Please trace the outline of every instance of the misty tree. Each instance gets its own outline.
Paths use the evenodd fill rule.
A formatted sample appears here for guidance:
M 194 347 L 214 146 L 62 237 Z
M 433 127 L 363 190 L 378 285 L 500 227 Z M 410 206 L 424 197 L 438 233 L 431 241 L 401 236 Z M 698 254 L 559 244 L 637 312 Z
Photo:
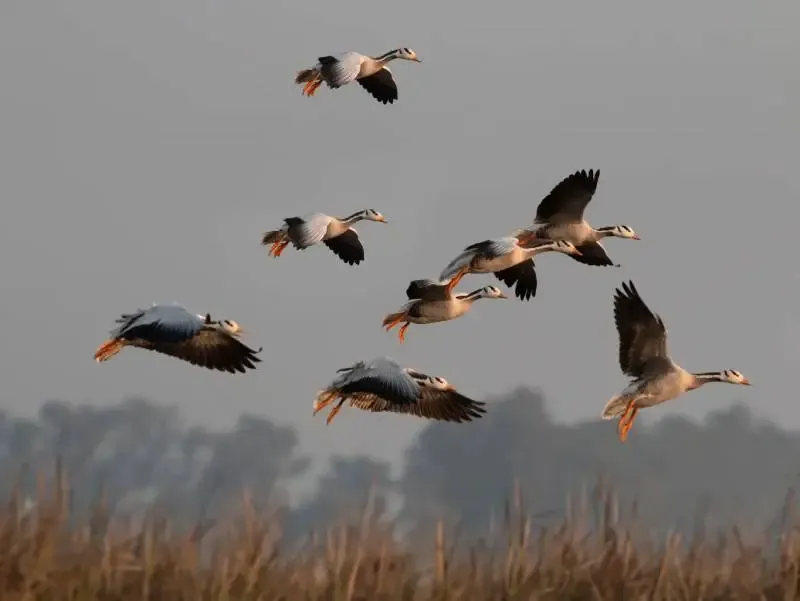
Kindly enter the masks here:
M 795 509 L 785 494 L 797 484 L 800 435 L 755 418 L 746 406 L 736 405 L 708 415 L 701 424 L 681 417 L 665 417 L 653 424 L 638 422 L 626 444 L 619 443 L 613 423 L 595 420 L 569 425 L 555 423 L 548 415 L 540 392 L 521 388 L 495 400 L 483 418 L 469 424 L 428 423 L 406 453 L 406 465 L 398 482 L 393 481 L 388 464 L 365 457 L 334 457 L 318 482 L 315 493 L 290 511 L 285 525 L 290 538 L 341 520 L 359 520 L 371 490 L 373 519 L 385 525 L 394 514 L 390 507 L 400 504 L 399 525 L 429 533 L 432 521 L 442 517 L 467 535 L 484 536 L 492 525 L 500 525 L 506 501 L 511 500 L 517 482 L 525 509 L 541 523 L 562 517 L 568 496 L 596 517 L 591 492 L 599 478 L 615 490 L 623 512 L 635 503 L 641 524 L 688 530 L 724 527 L 735 521 L 761 528 Z M 301 451 L 295 430 L 258 416 L 243 415 L 230 431 L 184 426 L 175 408 L 131 398 L 113 406 L 78 406 L 54 400 L 44 404 L 35 419 L 0 414 L 0 493 L 6 495 L 17 485 L 22 494 L 35 499 L 38 483 L 52 477 L 57 459 L 69 484 L 74 513 L 89 509 L 102 492 L 108 511 L 118 514 L 138 514 L 155 505 L 179 522 L 191 524 L 238 508 L 245 488 L 259 507 L 285 505 L 285 484 L 305 472 L 310 461 Z
M 702 425 L 677 416 L 663 419 L 652 426 L 639 422 L 625 445 L 618 441 L 613 422 L 594 420 L 570 426 L 555 424 L 545 412 L 542 395 L 524 388 L 492 402 L 485 417 L 467 425 L 430 423 L 407 452 L 405 472 L 400 483 L 404 504 L 401 517 L 406 526 L 416 525 L 429 533 L 432 519 L 444 518 L 466 535 L 484 535 L 492 524 L 498 524 L 518 482 L 526 512 L 543 522 L 562 517 L 569 496 L 576 511 L 582 505 L 590 522 L 600 514 L 592 494 L 599 480 L 611 487 L 621 512 L 636 510 L 641 525 L 694 530 L 700 522 L 704 528 L 724 527 L 732 522 L 744 522 L 759 527 L 771 522 L 782 507 L 787 490 L 795 484 L 798 471 L 796 458 L 800 456 L 800 435 L 779 430 L 775 425 L 755 421 L 747 407 L 737 405 L 709 415 Z
M 193 493 L 202 501 L 204 513 L 214 513 L 231 508 L 231 504 L 245 489 L 262 504 L 283 505 L 287 502 L 279 485 L 302 473 L 308 468 L 309 458 L 298 455 L 298 439 L 294 428 L 276 425 L 264 418 L 244 414 L 239 419 L 235 428 L 229 432 L 216 434 L 210 449 L 210 456 Z
M 319 530 L 338 523 L 359 523 L 365 515 L 365 511 L 369 511 L 368 519 L 374 524 L 386 519 L 388 510 L 396 485 L 390 474 L 391 466 L 386 462 L 366 457 L 349 457 L 335 456 L 329 462 L 328 471 L 319 477 L 314 495 L 301 503 L 292 513 L 287 528 L 286 536 L 291 539 L 304 535 L 312 530 Z

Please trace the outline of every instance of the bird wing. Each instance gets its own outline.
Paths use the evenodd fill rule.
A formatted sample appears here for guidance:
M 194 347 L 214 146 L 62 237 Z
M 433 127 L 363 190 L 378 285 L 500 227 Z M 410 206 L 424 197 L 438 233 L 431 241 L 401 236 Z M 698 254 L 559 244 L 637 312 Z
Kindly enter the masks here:
M 340 395 L 350 397 L 361 395 L 373 395 L 393 404 L 408 404 L 414 402 L 420 393 L 419 384 L 407 374 L 405 370 L 393 360 L 388 358 L 379 358 L 368 361 L 363 361 L 343 370 L 342 374 L 334 380 L 329 389 L 337 391 Z
M 407 299 L 434 300 L 447 300 L 451 297 L 451 293 L 447 290 L 448 281 L 442 282 L 430 279 L 418 279 L 410 282 L 406 290 Z
M 373 393 L 355 395 L 350 398 L 350 405 L 361 409 L 374 412 L 389 412 L 413 415 L 423 418 L 459 423 L 471 421 L 482 417 L 485 412 L 485 403 L 475 401 L 463 395 L 452 389 L 443 390 L 427 386 L 423 383 L 429 376 L 408 368 L 403 371 L 412 379 L 416 379 L 419 387 L 419 394 L 413 401 L 400 403 L 391 401 Z M 416 378 L 411 378 L 413 373 Z
M 473 259 L 479 256 L 488 259 L 500 257 L 512 252 L 518 241 L 513 237 L 505 237 L 496 239 L 490 239 L 475 243 L 468 246 L 454 259 L 445 267 L 440 276 L 440 280 L 449 280 L 463 267 L 469 266 Z
M 344 262 L 350 265 L 356 265 L 363 261 L 365 256 L 364 249 L 356 231 L 352 228 L 350 228 L 339 235 L 324 241 L 325 245 Z
M 203 327 L 196 335 L 186 340 L 154 344 L 150 349 L 188 362 L 194 365 L 213 370 L 225 371 L 231 373 L 245 373 L 247 369 L 256 369 L 255 363 L 259 363 L 261 359 L 256 356 L 261 349 L 255 350 L 249 347 L 232 335 L 216 327 Z
M 198 316 L 191 313 L 179 305 L 169 305 L 157 304 L 143 310 L 138 310 L 134 313 L 121 315 L 116 321 L 119 325 L 109 333 L 112 338 L 122 338 L 130 340 L 141 340 L 154 343 L 179 342 L 189 339 L 197 334 L 204 326 L 204 321 Z
M 443 421 L 456 422 L 468 422 L 481 417 L 485 414 L 485 403 L 471 399 L 454 390 L 441 390 L 423 386 L 422 393 L 418 402 L 411 406 L 407 412 L 421 417 Z
M 319 57 L 320 69 L 329 87 L 335 89 L 347 84 L 356 79 L 361 69 L 361 65 L 364 58 L 361 54 L 354 52 L 347 52 L 334 57 Z
M 285 219 L 288 229 L 288 235 L 294 247 L 298 249 L 303 249 L 317 244 L 322 241 L 327 231 L 328 226 L 333 218 L 327 215 L 319 213 L 315 213 L 303 218 L 297 217 Z
M 628 281 L 615 291 L 614 302 L 614 318 L 619 337 L 619 363 L 623 373 L 634 378 L 639 378 L 653 370 L 652 366 L 656 363 L 660 364 L 669 359 L 667 349 L 667 331 L 661 318 L 650 310 L 640 296 L 632 281 Z
M 511 288 L 515 287 L 515 296 L 521 300 L 526 301 L 533 297 L 535 297 L 538 285 L 538 281 L 533 257 L 504 270 L 494 272 L 495 277 Z
M 373 74 L 356 80 L 371 96 L 383 104 L 392 103 L 398 99 L 398 89 L 391 73 L 387 67 L 383 67 Z
M 557 184 L 545 198 L 539 203 L 534 223 L 539 224 L 547 223 L 552 224 L 574 223 L 583 221 L 583 212 L 596 191 L 600 170 L 581 170 L 570 175 Z
M 573 259 L 581 263 L 592 266 L 614 266 L 615 264 L 610 258 L 605 248 L 598 242 L 587 242 L 583 244 L 576 246 L 577 250 L 582 254 L 578 255 L 571 255 Z
M 511 253 L 518 244 L 518 239 L 514 237 L 508 236 L 500 238 L 487 240 L 468 246 L 465 250 L 469 249 L 473 249 L 482 257 L 488 259 L 494 259 Z

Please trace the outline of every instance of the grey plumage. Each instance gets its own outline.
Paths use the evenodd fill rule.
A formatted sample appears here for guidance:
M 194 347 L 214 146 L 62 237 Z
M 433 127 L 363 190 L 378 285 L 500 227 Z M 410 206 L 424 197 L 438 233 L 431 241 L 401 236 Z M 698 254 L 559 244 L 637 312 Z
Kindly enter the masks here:
M 363 220 L 386 223 L 386 219 L 375 209 L 365 209 L 342 218 L 338 218 L 320 213 L 315 213 L 302 217 L 296 216 L 285 218 L 283 226 L 279 229 L 266 232 L 262 235 L 261 245 L 271 245 L 270 255 L 278 257 L 289 244 L 299 251 L 322 243 L 343 261 L 350 265 L 357 265 L 365 259 L 364 249 L 357 232 L 351 225 Z
M 410 282 L 406 290 L 406 295 L 409 300 L 423 299 L 428 300 L 446 300 L 450 298 L 451 292 L 448 288 L 449 281 L 439 281 L 431 279 L 418 279 Z
M 595 194 L 599 180 L 600 170 L 578 170 L 559 182 L 539 203 L 532 227 L 516 232 L 524 247 L 534 240 L 566 240 L 572 242 L 581 253 L 571 256 L 577 261 L 590 266 L 620 266 L 613 262 L 600 241 L 607 237 L 617 237 L 639 240 L 638 235 L 628 226 L 623 225 L 594 228 L 584 218 L 585 209 Z
M 580 252 L 572 243 L 562 240 L 535 240 L 523 247 L 516 236 L 489 239 L 469 245 L 445 267 L 439 279 L 457 283 L 466 273 L 492 273 L 507 286 L 515 288 L 515 296 L 521 300 L 527 301 L 536 295 L 538 285 L 533 256 L 543 252 L 554 251 L 575 256 Z
M 620 439 L 624 441 L 637 413 L 641 409 L 654 406 L 670 400 L 713 381 L 749 385 L 749 381 L 737 370 L 725 370 L 717 372 L 688 372 L 670 358 L 667 348 L 667 330 L 662 319 L 645 304 L 633 282 L 629 280 L 614 292 L 614 318 L 619 340 L 618 360 L 621 370 L 633 380 L 621 393 L 611 398 L 606 404 L 601 414 L 602 419 L 621 418 L 618 427 Z
M 339 402 L 328 418 L 329 423 L 346 400 L 350 405 L 366 411 L 403 413 L 436 420 L 455 422 L 464 422 L 479 418 L 485 413 L 484 403 L 470 399 L 459 393 L 443 378 L 425 374 L 410 368 L 404 368 L 392 359 L 384 357 L 358 362 L 351 366 L 337 370 L 339 374 L 330 385 L 320 392 L 314 404 L 315 413 L 338 398 Z
M 241 331 L 237 323 L 229 320 L 213 321 L 210 316 L 194 315 L 178 304 L 155 304 L 148 308 L 121 315 L 116 321 L 117 325 L 110 333 L 109 339 L 98 348 L 95 354 L 96 361 L 106 361 L 118 353 L 126 346 L 132 346 L 165 354 L 204 368 L 232 373 L 243 373 L 248 369 L 254 369 L 260 360 L 256 355 L 261 349 L 255 350 L 242 343 L 236 336 Z
M 393 60 L 400 59 L 421 62 L 413 50 L 406 47 L 395 49 L 377 57 L 371 57 L 355 52 L 347 52 L 336 55 L 319 57 L 316 66 L 299 71 L 295 78 L 295 84 L 305 83 L 303 94 L 311 96 L 324 81 L 330 89 L 337 89 L 355 81 L 374 98 L 384 104 L 390 104 L 398 100 L 398 90 L 392 74 L 386 64 Z

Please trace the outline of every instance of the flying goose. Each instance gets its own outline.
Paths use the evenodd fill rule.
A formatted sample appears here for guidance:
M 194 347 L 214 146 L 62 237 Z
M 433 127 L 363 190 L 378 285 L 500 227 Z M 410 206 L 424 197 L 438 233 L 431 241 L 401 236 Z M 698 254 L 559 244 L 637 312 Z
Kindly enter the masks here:
M 485 240 L 468 246 L 446 266 L 440 276 L 440 280 L 449 280 L 448 286 L 451 291 L 467 273 L 492 273 L 509 287 L 515 286 L 515 296 L 521 300 L 528 300 L 536 295 L 537 281 L 533 256 L 548 251 L 554 251 L 575 256 L 581 252 L 570 242 L 561 240 L 551 241 L 531 241 L 529 247 L 522 247 L 518 238 L 512 236 Z
M 119 324 L 110 334 L 110 338 L 98 347 L 94 356 L 97 362 L 107 361 L 127 346 L 142 348 L 171 356 L 204 368 L 232 373 L 245 373 L 246 369 L 255 369 L 255 364 L 261 361 L 256 355 L 261 349 L 253 350 L 237 339 L 243 332 L 239 324 L 231 320 L 213 321 L 209 315 L 194 315 L 178 304 L 153 304 L 151 307 L 128 314 L 123 314 L 114 322 Z
M 523 245 L 527 245 L 530 241 L 543 239 L 548 240 L 562 239 L 572 242 L 581 253 L 572 255 L 575 260 L 590 266 L 618 266 L 610 258 L 600 242 L 605 237 L 615 237 L 638 240 L 639 237 L 630 226 L 622 225 L 593 228 L 584 218 L 584 211 L 595 193 L 600 173 L 600 170 L 580 170 L 568 176 L 555 186 L 551 191 L 539 204 L 533 226 L 529 228 L 515 232 Z
M 669 356 L 667 350 L 667 331 L 661 318 L 649 310 L 631 280 L 615 291 L 614 302 L 614 316 L 619 338 L 619 363 L 622 371 L 634 380 L 623 391 L 608 401 L 601 414 L 603 419 L 619 419 L 618 430 L 620 441 L 625 441 L 638 411 L 670 400 L 710 382 L 723 382 L 742 385 L 751 384 L 740 372 L 733 370 L 691 373 L 678 366 Z
M 364 260 L 364 250 L 356 230 L 351 226 L 355 223 L 364 220 L 386 223 L 385 217 L 373 209 L 365 209 L 343 218 L 338 218 L 319 213 L 315 213 L 304 217 L 290 217 L 284 219 L 284 225 L 279 229 L 263 233 L 261 244 L 265 246 L 272 244 L 268 254 L 277 258 L 290 243 L 297 249 L 301 250 L 322 242 L 343 261 L 350 265 L 356 265 Z
M 386 316 L 382 322 L 387 332 L 399 324 L 405 322 L 399 331 L 399 339 L 402 344 L 405 338 L 405 333 L 410 323 L 421 324 L 428 324 L 452 320 L 462 316 L 471 308 L 473 303 L 480 298 L 503 299 L 508 297 L 495 286 L 486 286 L 468 293 L 453 293 L 448 282 L 439 282 L 428 279 L 419 279 L 411 282 L 405 291 L 409 301 L 397 311 Z
M 309 69 L 304 69 L 298 72 L 295 79 L 296 84 L 304 83 L 303 95 L 312 96 L 323 82 L 327 83 L 329 88 L 336 89 L 356 80 L 372 97 L 384 104 L 391 103 L 398 99 L 397 87 L 389 68 L 385 65 L 392 60 L 399 59 L 417 62 L 422 62 L 411 48 L 404 47 L 392 50 L 377 57 L 371 57 L 355 52 L 347 52 L 334 56 L 319 57 L 316 65 Z
M 351 366 L 337 370 L 339 374 L 330 385 L 319 393 L 314 402 L 314 415 L 337 399 L 338 403 L 327 416 L 326 423 L 330 424 L 345 402 L 349 400 L 349 405 L 366 411 L 403 413 L 436 420 L 454 422 L 467 422 L 481 417 L 485 412 L 485 403 L 473 400 L 459 393 L 444 378 L 427 375 L 411 368 L 404 368 L 390 358 L 383 357 L 365 361 L 360 361 Z

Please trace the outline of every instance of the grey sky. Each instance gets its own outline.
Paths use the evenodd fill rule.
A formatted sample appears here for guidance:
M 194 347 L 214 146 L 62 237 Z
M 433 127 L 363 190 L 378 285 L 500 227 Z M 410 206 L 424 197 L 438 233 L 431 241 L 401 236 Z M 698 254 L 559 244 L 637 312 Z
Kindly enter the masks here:
M 557 419 L 592 418 L 625 382 L 618 369 L 611 303 L 613 287 L 631 276 L 648 304 L 668 322 L 672 354 L 689 370 L 740 369 L 755 382 L 750 390 L 715 385 L 646 415 L 645 419 L 682 411 L 697 417 L 736 398 L 752 402 L 755 413 L 800 427 L 795 388 L 800 287 L 793 247 L 798 209 L 800 2 L 786 0 L 762 4 L 740 0 L 638 2 L 437 2 L 410 0 L 394 6 L 349 0 L 330 2 L 168 0 L 40 2 L 9 0 L 0 5 L 0 165 L 3 342 L 0 346 L 1 407 L 31 413 L 47 398 L 107 404 L 132 393 L 179 405 L 187 419 L 227 427 L 244 410 L 297 426 L 305 449 L 321 458 L 332 452 L 362 452 L 394 460 L 422 425 L 417 420 L 344 411 L 330 428 L 311 416 L 312 398 L 340 366 L 383 353 L 454 382 L 465 393 L 479 397 L 520 385 L 541 386 Z M 383 315 L 401 305 L 409 279 L 434 276 L 466 244 L 527 225 L 539 201 L 562 178 L 578 168 L 601 168 L 600 185 L 586 216 L 596 225 L 629 224 L 643 241 L 610 240 L 606 248 L 623 269 L 587 268 L 559 255 L 538 259 L 540 290 L 533 302 L 483 302 L 462 320 L 431 326 L 411 326 L 404 346 L 379 327 Z M 244 324 L 251 345 L 264 345 L 262 368 L 243 377 L 212 373 L 152 353 L 130 350 L 101 366 L 91 359 L 119 312 L 172 300 Z M 318 210 L 340 216 L 368 206 L 383 212 L 392 223 L 359 225 L 368 260 L 356 269 L 345 265 L 323 247 L 269 259 L 258 236 L 287 216 Z M 401 98 L 394 106 L 381 106 L 356 85 L 304 99 L 292 77 L 320 55 L 352 50 L 375 54 L 408 45 L 425 61 L 393 66 Z M 461 290 L 497 282 L 490 276 L 467 276 Z

